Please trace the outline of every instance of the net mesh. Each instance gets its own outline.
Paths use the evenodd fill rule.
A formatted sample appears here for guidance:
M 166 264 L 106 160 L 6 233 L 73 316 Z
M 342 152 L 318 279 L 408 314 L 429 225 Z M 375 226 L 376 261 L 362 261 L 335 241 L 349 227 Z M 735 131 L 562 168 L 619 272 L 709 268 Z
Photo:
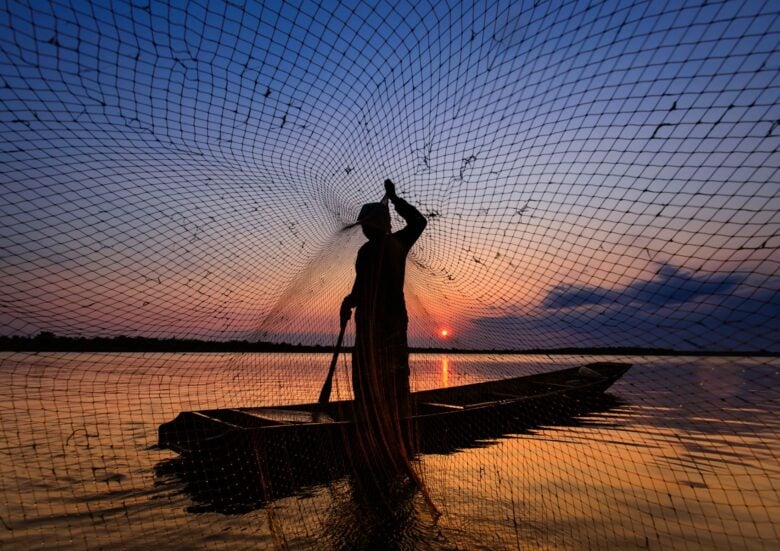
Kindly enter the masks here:
M 780 10 L 775 2 L 347 2 L 339 3 L 4 2 L 0 11 L 0 214 L 1 346 L 0 359 L 0 542 L 11 547 L 224 547 L 441 548 L 772 547 L 778 544 L 780 427 L 777 420 L 780 326 L 779 77 Z M 529 411 L 495 412 L 441 430 L 412 460 L 423 489 L 398 488 L 370 500 L 337 457 L 343 442 L 315 432 L 277 440 L 260 430 L 232 455 L 175 453 L 158 445 L 158 427 L 182 412 L 314 403 L 328 371 L 342 300 L 353 284 L 357 251 L 365 239 L 354 223 L 362 204 L 381 200 L 387 177 L 429 223 L 407 258 L 405 288 L 413 392 L 545 373 L 605 360 L 634 365 L 606 394 L 575 400 L 552 392 Z M 339 356 L 331 400 L 352 400 L 348 348 Z M 354 343 L 354 325 L 348 325 L 345 346 Z

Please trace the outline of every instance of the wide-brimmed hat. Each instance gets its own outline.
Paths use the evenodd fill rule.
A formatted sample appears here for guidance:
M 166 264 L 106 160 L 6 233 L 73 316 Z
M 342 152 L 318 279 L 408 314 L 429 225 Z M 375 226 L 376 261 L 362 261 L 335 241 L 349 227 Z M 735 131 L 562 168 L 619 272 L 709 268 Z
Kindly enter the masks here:
M 357 223 L 365 226 L 369 226 L 381 229 L 387 228 L 390 224 L 390 213 L 387 204 L 383 203 L 368 203 L 363 205 L 358 216 Z

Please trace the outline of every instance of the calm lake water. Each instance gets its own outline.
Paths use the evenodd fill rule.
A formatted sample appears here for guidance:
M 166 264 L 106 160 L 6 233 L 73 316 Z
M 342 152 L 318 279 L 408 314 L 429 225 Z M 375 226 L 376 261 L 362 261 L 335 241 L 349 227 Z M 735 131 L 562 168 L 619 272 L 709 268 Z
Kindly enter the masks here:
M 411 495 L 391 513 L 371 513 L 355 499 L 348 479 L 339 479 L 237 514 L 225 514 L 208 507 L 175 472 L 165 468 L 177 454 L 156 448 L 158 426 L 184 410 L 316 401 L 330 359 L 328 354 L 0 354 L 0 546 L 4 549 L 242 549 L 246 548 L 349 549 L 371 546 L 391 531 L 397 548 L 472 549 L 780 549 L 780 495 L 780 358 L 720 358 L 419 355 L 412 357 L 413 388 L 417 390 L 518 376 L 602 360 L 629 361 L 635 365 L 610 391 L 612 406 L 567 420 L 492 437 L 453 453 L 422 456 L 419 461 L 432 500 L 442 514 L 436 523 L 420 495 Z M 333 399 L 350 397 L 346 365 L 339 367 Z

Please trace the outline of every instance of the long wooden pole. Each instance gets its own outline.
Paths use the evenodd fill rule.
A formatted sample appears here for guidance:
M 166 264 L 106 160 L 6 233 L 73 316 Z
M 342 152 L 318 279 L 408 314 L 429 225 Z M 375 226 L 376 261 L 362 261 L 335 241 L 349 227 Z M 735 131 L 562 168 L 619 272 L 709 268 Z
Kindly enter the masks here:
M 343 320 L 341 324 L 340 330 L 333 355 L 328 373 L 326 379 L 319 396 L 318 403 L 323 404 L 328 402 L 331 394 L 332 384 L 338 357 L 344 336 L 347 323 L 348 320 Z

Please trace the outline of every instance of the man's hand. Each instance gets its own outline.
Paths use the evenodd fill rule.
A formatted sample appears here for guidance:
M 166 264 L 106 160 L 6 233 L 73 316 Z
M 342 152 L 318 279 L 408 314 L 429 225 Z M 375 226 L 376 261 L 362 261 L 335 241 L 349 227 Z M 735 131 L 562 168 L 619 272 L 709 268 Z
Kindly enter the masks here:
M 352 311 L 351 296 L 347 296 L 343 300 L 340 311 L 340 321 L 342 325 L 346 325 L 351 317 Z
M 397 197 L 395 189 L 395 185 L 390 179 L 386 179 L 384 183 L 385 187 L 386 196 L 391 200 L 395 199 Z

